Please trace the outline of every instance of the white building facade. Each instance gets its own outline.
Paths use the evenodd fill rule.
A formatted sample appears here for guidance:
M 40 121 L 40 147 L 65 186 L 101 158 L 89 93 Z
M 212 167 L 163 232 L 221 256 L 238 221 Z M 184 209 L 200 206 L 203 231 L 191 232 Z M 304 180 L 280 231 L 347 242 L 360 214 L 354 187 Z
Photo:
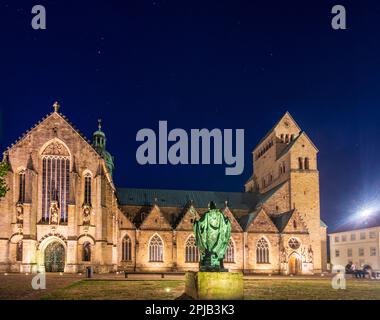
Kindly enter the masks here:
M 339 265 L 345 266 L 349 263 L 354 263 L 358 269 L 365 265 L 369 265 L 375 270 L 380 270 L 379 243 L 380 226 L 374 227 L 336 232 L 329 234 L 330 240 L 330 261 L 333 268 Z

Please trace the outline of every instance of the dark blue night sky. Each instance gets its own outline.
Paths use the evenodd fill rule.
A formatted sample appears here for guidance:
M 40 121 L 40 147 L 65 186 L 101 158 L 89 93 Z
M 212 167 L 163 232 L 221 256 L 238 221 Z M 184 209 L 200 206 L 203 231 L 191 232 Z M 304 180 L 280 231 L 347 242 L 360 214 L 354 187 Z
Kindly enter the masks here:
M 321 184 L 321 214 L 331 230 L 362 206 L 379 198 L 380 182 L 380 108 L 380 47 L 379 43 L 380 5 L 377 1 L 236 1 L 129 0 L 125 1 L 9 1 L 0 2 L 1 49 L 0 54 L 0 116 L 2 120 L 0 142 L 2 151 L 52 109 L 51 105 L 57 99 L 61 105 L 61 111 L 83 132 L 90 138 L 97 127 L 97 119 L 102 117 L 108 140 L 108 148 L 116 159 L 115 181 L 117 186 L 232 191 L 240 191 L 252 172 L 251 150 L 287 109 L 320 149 L 319 164 Z M 135 140 L 136 132 L 143 127 L 157 129 L 159 120 L 167 120 L 170 128 L 245 128 L 245 173 L 240 176 L 224 176 L 224 165 L 194 166 L 139 166 L 134 155 L 139 144 Z M 335 31 L 331 27 L 331 7 L 336 4 L 346 5 L 348 30 Z M 34 4 L 43 4 L 47 11 L 47 30 L 33 30 L 30 25 L 32 17 L 31 9 Z

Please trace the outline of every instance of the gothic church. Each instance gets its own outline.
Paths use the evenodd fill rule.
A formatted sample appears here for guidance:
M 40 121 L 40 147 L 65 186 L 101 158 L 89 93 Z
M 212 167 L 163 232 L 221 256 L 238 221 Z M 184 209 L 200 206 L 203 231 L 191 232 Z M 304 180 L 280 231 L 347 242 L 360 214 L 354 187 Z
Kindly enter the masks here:
M 4 159 L 11 167 L 6 179 L 10 190 L 0 202 L 0 272 L 63 272 L 72 273 L 83 272 L 87 266 L 92 266 L 95 272 L 102 273 L 126 270 L 130 272 L 182 272 L 188 270 L 197 270 L 199 256 L 192 230 L 192 222 L 206 211 L 209 202 L 213 200 L 232 223 L 231 239 L 224 260 L 224 266 L 232 271 L 238 270 L 250 273 L 312 274 L 324 271 L 326 267 L 326 226 L 320 218 L 319 179 L 317 164 L 317 149 L 306 133 L 302 131 L 288 112 L 280 120 L 264 137 L 253 151 L 253 174 L 245 185 L 245 192 L 225 192 L 120 188 L 115 186 L 112 178 L 114 169 L 113 157 L 106 149 L 106 136 L 101 127 L 93 134 L 93 142 L 88 141 L 68 120 L 60 111 L 57 102 L 53 111 L 40 121 L 4 152 Z

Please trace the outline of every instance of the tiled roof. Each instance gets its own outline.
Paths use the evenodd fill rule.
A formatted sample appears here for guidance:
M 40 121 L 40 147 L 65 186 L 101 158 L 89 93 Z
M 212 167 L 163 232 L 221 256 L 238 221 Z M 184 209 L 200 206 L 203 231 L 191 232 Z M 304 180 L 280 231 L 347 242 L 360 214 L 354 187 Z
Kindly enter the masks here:
M 239 221 L 239 223 L 244 231 L 245 230 L 246 230 L 250 224 L 256 217 L 260 211 L 262 209 L 260 208 L 246 215 L 241 217 Z
M 124 188 L 118 188 L 117 191 L 118 198 L 121 205 L 141 205 L 145 206 L 155 204 L 164 207 L 185 207 L 192 202 L 195 207 L 203 208 L 207 208 L 210 201 L 214 201 L 218 208 L 223 208 L 225 205 L 225 201 L 227 201 L 229 207 L 239 209 L 252 209 L 258 201 L 258 195 L 253 193 L 237 192 L 225 192 L 203 191 L 181 190 L 157 189 Z
M 280 184 L 264 194 L 244 192 L 225 192 L 205 191 L 183 190 L 157 189 L 133 188 L 118 188 L 117 191 L 118 198 L 121 205 L 136 205 L 147 206 L 155 204 L 162 207 L 184 207 L 193 202 L 194 207 L 203 208 L 207 208 L 210 201 L 214 201 L 218 208 L 224 208 L 226 200 L 231 210 L 236 209 L 253 210 L 264 203 L 280 188 L 287 182 Z
M 271 218 L 273 222 L 276 226 L 279 231 L 282 232 L 286 226 L 294 212 L 294 208 L 293 210 L 277 215 L 271 216 Z

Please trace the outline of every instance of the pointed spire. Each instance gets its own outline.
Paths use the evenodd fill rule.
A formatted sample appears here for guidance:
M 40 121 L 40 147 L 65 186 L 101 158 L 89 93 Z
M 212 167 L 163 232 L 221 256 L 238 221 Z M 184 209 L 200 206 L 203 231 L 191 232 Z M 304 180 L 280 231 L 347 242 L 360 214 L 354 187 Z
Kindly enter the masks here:
M 60 106 L 58 102 L 56 102 L 58 101 L 54 102 L 53 106 L 54 110 L 54 112 L 58 113 Z
M 98 127 L 99 131 L 101 131 L 102 125 L 102 119 L 98 119 Z

